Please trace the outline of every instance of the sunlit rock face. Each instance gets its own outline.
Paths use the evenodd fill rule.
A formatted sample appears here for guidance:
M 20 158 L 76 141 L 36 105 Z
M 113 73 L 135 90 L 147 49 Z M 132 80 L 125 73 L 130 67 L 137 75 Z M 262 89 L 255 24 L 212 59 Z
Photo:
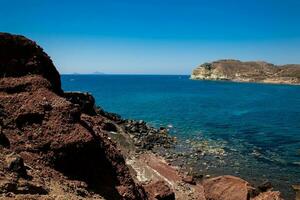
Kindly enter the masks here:
M 204 63 L 192 71 L 191 79 L 200 80 L 224 80 L 242 82 L 258 82 L 267 83 L 290 84 L 300 84 L 300 65 L 289 65 L 277 66 L 270 63 L 264 62 L 244 62 L 237 60 L 221 60 L 210 63 Z

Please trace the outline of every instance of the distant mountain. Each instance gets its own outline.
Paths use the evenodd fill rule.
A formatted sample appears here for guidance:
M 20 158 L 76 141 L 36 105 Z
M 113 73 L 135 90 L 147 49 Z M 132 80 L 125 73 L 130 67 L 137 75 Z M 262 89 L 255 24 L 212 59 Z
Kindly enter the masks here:
M 290 64 L 279 66 L 269 63 L 261 61 L 254 61 L 244 62 L 237 60 L 220 60 L 209 63 L 204 63 L 192 71 L 191 79 L 200 80 L 224 80 L 242 82 L 258 82 L 265 83 L 288 84 L 300 84 L 300 65 Z

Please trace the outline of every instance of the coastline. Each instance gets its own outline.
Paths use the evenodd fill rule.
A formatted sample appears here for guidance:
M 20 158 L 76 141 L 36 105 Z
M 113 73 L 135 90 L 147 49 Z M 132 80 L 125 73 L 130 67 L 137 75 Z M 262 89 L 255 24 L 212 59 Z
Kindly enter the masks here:
M 206 78 L 198 77 L 196 76 L 192 75 L 188 78 L 191 80 L 200 81 L 209 81 L 226 82 L 243 83 L 251 83 L 260 84 L 277 85 L 285 85 L 296 86 L 300 86 L 300 83 L 292 83 L 284 82 L 270 81 L 266 80 L 262 81 L 253 81 L 237 79 L 220 79 Z
M 233 144 L 236 153 L 240 157 L 225 156 L 221 156 L 221 159 L 208 154 L 201 156 L 201 152 L 194 156 L 195 152 L 187 151 L 187 148 L 181 150 L 188 152 L 178 156 L 178 152 L 163 152 L 166 160 L 170 163 L 188 168 L 191 164 L 194 170 L 193 171 L 199 170 L 199 173 L 205 176 L 209 175 L 212 177 L 228 174 L 240 177 L 254 185 L 258 186 L 266 181 L 270 181 L 275 188 L 274 190 L 282 191 L 282 193 L 286 199 L 293 199 L 294 192 L 290 187 L 290 185 L 296 183 L 295 178 L 291 178 L 290 174 L 298 174 L 298 172 L 294 173 L 288 171 L 289 167 L 282 165 L 275 160 L 269 160 L 272 159 L 271 155 L 263 152 L 258 148 L 254 148 L 262 154 L 257 156 L 257 152 L 251 152 L 251 146 L 249 146 L 249 152 L 244 150 L 248 147 L 243 145 L 247 140 L 245 137 L 245 141 L 241 141 L 241 149 Z M 159 108 L 153 108 L 156 113 L 166 114 L 161 116 L 157 119 L 150 113 L 151 117 L 146 115 L 149 111 L 139 114 L 132 105 L 128 105 L 121 100 L 119 105 L 117 104 L 119 100 L 110 99 L 110 92 L 108 96 L 104 94 L 105 90 L 99 87 L 91 89 L 90 90 L 88 85 L 79 88 L 84 91 L 91 91 L 102 105 L 108 110 L 114 110 L 115 113 L 119 113 L 126 118 L 138 120 L 144 119 L 156 128 L 170 124 L 175 125 L 171 130 L 171 135 L 178 136 L 177 145 L 183 144 L 186 147 L 185 139 L 189 138 L 193 141 L 195 137 L 190 137 L 188 132 L 179 124 L 174 115 L 175 113 L 170 112 L 163 106 L 160 111 Z M 204 125 L 203 133 L 202 135 L 200 129 L 196 127 L 197 132 L 190 134 L 196 137 L 198 131 L 202 137 L 203 135 L 204 137 L 203 143 L 208 139 L 227 142 L 221 136 L 220 140 L 215 137 L 211 138 L 209 133 L 219 133 L 217 130 L 217 132 L 206 130 Z M 189 81 L 187 76 L 183 78 L 194 85 L 202 86 L 207 84 L 220 87 L 234 85 L 233 89 L 240 87 L 244 88 L 243 84 L 233 84 L 211 83 L 207 82 L 202 84 L 198 82 Z M 87 78 L 79 77 L 73 78 L 76 80 L 65 85 L 65 89 L 69 90 L 76 89 L 78 84 L 82 81 L 87 81 Z M 112 76 L 108 79 L 98 79 L 100 84 L 105 82 L 106 84 L 111 83 L 115 83 L 119 84 L 124 82 L 124 79 L 118 83 L 117 77 Z M 118 89 L 115 87 L 110 87 L 112 91 L 112 94 L 119 93 L 124 87 L 127 88 L 127 85 Z M 231 123 L 224 119 L 222 121 L 216 122 L 215 126 L 218 127 L 224 124 Z M 269 88 L 277 89 L 282 87 L 266 87 L 258 84 L 257 89 L 261 86 L 266 89 Z M 177 163 L 172 157 L 178 158 L 184 160 L 184 162 Z M 251 87 L 255 84 L 250 84 L 246 87 L 248 91 L 256 87 Z M 71 77 L 62 78 L 66 84 Z M 231 151 L 231 147 L 226 145 L 226 152 Z M 246 160 L 242 157 L 241 151 L 245 152 Z M 224 164 L 219 164 L 217 163 L 224 160 Z M 169 81 L 169 79 L 163 79 L 162 82 Z M 222 144 L 213 145 L 215 146 L 222 147 Z M 237 137 L 242 136 L 242 132 L 239 133 Z M 122 108 L 112 106 L 110 105 L 115 105 L 122 107 Z M 184 137 L 182 134 L 183 133 L 189 137 Z M 182 142 L 181 135 L 185 138 Z M 128 77 L 129 80 L 137 80 Z M 134 101 L 134 105 L 140 101 Z M 185 120 L 193 120 L 192 118 L 188 118 Z M 193 158 L 189 158 L 189 155 L 193 155 Z M 98 95 L 97 90 L 102 93 Z M 142 82 L 141 77 L 137 78 Z M 131 98 L 132 94 L 127 97 L 127 98 Z M 241 114 L 237 113 L 236 118 Z M 171 115 L 174 121 L 170 120 Z M 286 87 L 293 89 L 296 87 Z M 137 94 L 136 99 L 140 98 Z M 181 84 L 182 80 L 177 83 Z M 95 79 L 91 81 L 95 83 Z M 129 89 L 133 86 L 129 85 Z M 184 106 L 182 108 L 190 108 Z M 166 121 L 165 115 L 168 117 Z M 210 167 L 207 171 L 206 167 Z M 148 78 L 143 81 L 148 81 Z
M 190 199 L 205 199 L 205 190 L 204 188 L 206 183 L 216 179 L 228 178 L 227 183 L 220 183 L 219 187 L 224 187 L 229 184 L 232 180 L 238 179 L 241 182 L 233 187 L 238 190 L 242 190 L 244 181 L 249 188 L 247 190 L 247 194 L 251 196 L 251 199 L 265 199 L 260 197 L 264 195 L 265 192 L 271 192 L 269 198 L 273 200 L 270 196 L 275 195 L 274 199 L 279 199 L 280 194 L 276 191 L 273 192 L 273 187 L 271 182 L 256 182 L 255 186 L 236 175 L 227 175 L 223 173 L 218 173 L 214 175 L 205 173 L 198 171 L 198 168 L 193 168 L 193 161 L 199 162 L 198 154 L 206 155 L 207 156 L 210 151 L 212 157 L 221 158 L 225 153 L 222 148 L 212 148 L 208 147 L 206 141 L 202 141 L 205 145 L 200 149 L 192 149 L 187 155 L 183 152 L 179 151 L 175 149 L 178 143 L 185 143 L 189 145 L 193 141 L 179 141 L 175 139 L 168 140 L 167 145 L 163 142 L 156 143 L 154 139 L 152 148 L 144 147 L 134 141 L 134 135 L 140 132 L 138 127 L 135 132 L 127 132 L 125 127 L 128 121 L 132 124 L 145 124 L 147 123 L 141 120 L 137 121 L 132 120 L 119 120 L 120 115 L 104 112 L 110 114 L 108 115 L 118 116 L 117 124 L 119 132 L 117 133 L 109 133 L 113 140 L 119 144 L 126 158 L 126 164 L 132 168 L 139 182 L 145 184 L 155 181 L 162 180 L 166 181 L 174 191 L 179 200 L 188 195 Z M 168 128 L 161 127 L 162 130 L 167 130 L 162 136 L 169 135 Z M 239 193 L 241 199 L 244 194 Z M 156 128 L 148 126 L 152 130 Z M 209 167 L 209 161 L 206 166 Z M 158 137 L 160 133 L 157 131 Z M 143 136 L 139 139 L 143 140 Z
M 273 191 L 272 185 L 265 183 L 256 188 L 246 181 L 240 178 L 226 175 L 214 177 L 193 174 L 184 160 L 181 167 L 170 162 L 172 156 L 167 152 L 176 145 L 176 138 L 170 136 L 168 128 L 163 127 L 157 128 L 151 127 L 144 121 L 122 119 L 119 115 L 107 112 L 97 107 L 94 97 L 90 93 L 72 92 L 66 92 L 62 90 L 60 76 L 49 56 L 34 42 L 22 36 L 0 33 L 0 51 L 7 52 L 5 56 L 0 58 L 0 62 L 2 69 L 0 83 L 0 170 L 0 199 L 31 199 L 35 200 L 46 199 L 52 200 L 68 198 L 68 199 L 149 200 L 199 199 L 204 200 L 282 200 L 278 191 Z M 204 148 L 197 149 L 199 154 L 212 151 L 206 148 L 204 143 Z M 210 153 L 224 154 L 224 150 L 214 150 Z

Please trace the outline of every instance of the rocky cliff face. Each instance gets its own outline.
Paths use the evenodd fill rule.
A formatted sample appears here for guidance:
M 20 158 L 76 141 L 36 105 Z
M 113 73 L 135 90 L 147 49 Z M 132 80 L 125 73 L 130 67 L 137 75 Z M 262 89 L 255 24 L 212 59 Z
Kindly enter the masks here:
M 220 60 L 210 63 L 205 63 L 196 68 L 192 73 L 191 79 L 208 80 L 225 80 L 241 82 L 258 82 L 267 83 L 290 84 L 300 84 L 300 65 L 289 65 L 277 66 L 269 63 L 263 62 L 243 62 L 236 60 Z
M 41 47 L 40 47 L 34 42 L 22 36 L 9 34 L 5 33 L 0 33 L 0 78 L 9 77 L 17 77 L 36 74 L 36 75 L 40 75 L 47 79 L 49 82 L 53 91 L 57 93 L 62 93 L 61 86 L 60 76 L 53 63 L 49 56 L 45 53 Z
M 29 40 L 24 37 L 1 33 L 0 38 L 0 148 L 0 198 L 9 199 L 46 199 L 55 199 L 61 196 L 67 199 L 91 198 L 100 199 L 145 199 L 143 190 L 135 183 L 120 151 L 116 144 L 110 139 L 103 127 L 107 118 L 95 114 L 94 107 L 94 99 L 87 94 L 69 93 L 64 95 L 60 85 L 60 77 L 51 60 L 36 43 Z

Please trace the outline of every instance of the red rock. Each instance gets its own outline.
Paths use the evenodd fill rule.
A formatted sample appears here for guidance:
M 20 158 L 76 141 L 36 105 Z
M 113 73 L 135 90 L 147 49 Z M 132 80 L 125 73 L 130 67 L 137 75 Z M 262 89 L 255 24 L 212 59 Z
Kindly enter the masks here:
M 175 200 L 175 195 L 172 189 L 168 186 L 166 182 L 162 181 L 157 181 L 153 183 L 151 183 L 149 184 L 144 187 L 147 194 L 149 200 Z
M 182 181 L 190 184 L 195 185 L 196 183 L 193 177 L 191 176 L 185 176 L 182 180 Z
M 253 200 L 283 200 L 280 196 L 280 192 L 276 191 L 267 191 L 269 192 L 265 192 L 260 194 L 254 198 L 251 199 Z
M 0 33 L 0 77 L 18 77 L 27 75 L 32 74 L 36 74 L 41 75 L 47 79 L 48 79 L 51 84 L 54 91 L 60 93 L 62 92 L 61 85 L 60 76 L 49 56 L 43 51 L 43 49 L 34 42 L 28 39 L 23 36 L 18 35 L 14 35 L 7 33 Z
M 218 176 L 220 177 L 212 178 L 208 179 L 203 182 L 204 189 L 206 198 L 212 200 L 248 200 L 252 191 L 254 190 L 254 188 L 250 186 L 250 184 L 244 180 L 237 177 L 229 176 Z

